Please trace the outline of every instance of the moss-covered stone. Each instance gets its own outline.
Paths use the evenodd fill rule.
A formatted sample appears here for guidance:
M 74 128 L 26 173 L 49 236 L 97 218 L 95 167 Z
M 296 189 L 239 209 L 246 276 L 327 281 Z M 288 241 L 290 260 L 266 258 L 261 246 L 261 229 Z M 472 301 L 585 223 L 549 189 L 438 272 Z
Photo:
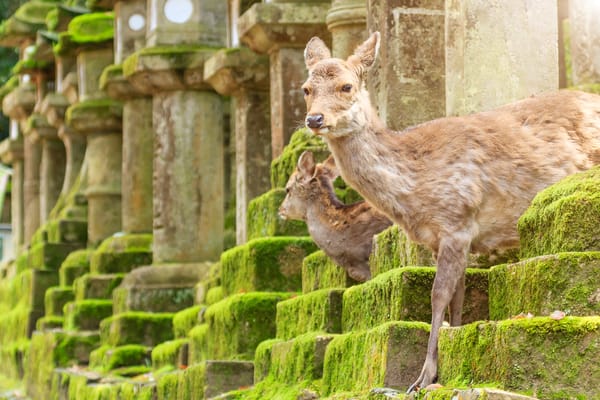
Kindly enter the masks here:
M 32 309 L 41 311 L 44 310 L 45 304 L 45 291 L 51 287 L 58 285 L 58 272 L 53 270 L 30 269 L 25 273 L 31 273 L 30 288 L 30 304 Z
M 120 368 L 134 366 L 149 366 L 151 358 L 150 359 L 151 350 L 149 347 L 135 344 L 130 344 L 116 347 L 102 346 L 98 349 L 94 350 L 90 356 L 90 365 L 95 368 L 103 372 L 111 371 Z
M 278 343 L 285 342 L 281 339 L 275 339 L 268 339 L 260 343 L 257 347 L 255 351 L 254 364 L 254 382 L 257 383 L 267 379 L 271 366 L 271 359 L 273 346 Z
M 442 382 L 457 380 L 474 383 L 497 382 L 506 389 L 522 391 L 542 399 L 597 398 L 597 383 L 600 379 L 600 369 L 595 366 L 599 364 L 600 354 L 600 317 L 566 317 L 560 320 L 555 320 L 545 317 L 536 318 L 508 320 L 498 322 L 474 323 L 461 327 L 441 329 L 439 344 L 439 377 Z
M 561 253 L 554 255 L 542 256 L 525 260 L 518 263 L 502 265 L 492 268 L 489 278 L 490 319 L 497 320 L 506 319 L 521 313 L 531 313 L 535 315 L 548 315 L 555 310 L 561 310 L 570 315 L 584 316 L 600 314 L 600 276 L 598 272 L 600 268 L 600 252 L 587 252 L 585 253 Z
M 58 329 L 63 327 L 64 318 L 61 316 L 46 316 L 39 318 L 36 322 L 36 330 L 41 331 L 49 330 L 54 329 Z
M 10 343 L 4 342 L 0 350 L 0 365 L 2 365 L 2 375 L 4 380 L 14 380 L 17 384 L 14 386 L 21 386 L 23 377 L 26 360 L 28 356 L 30 345 L 30 340 L 24 338 Z
M 276 313 L 276 304 L 280 301 L 290 298 L 291 294 L 287 293 L 262 293 L 255 292 L 251 293 L 234 295 L 206 309 L 205 318 L 208 324 L 207 345 L 206 354 L 208 359 L 227 360 L 252 360 L 257 345 L 264 340 L 275 337 L 276 329 L 275 317 Z
M 75 293 L 75 299 L 78 301 L 86 299 L 112 299 L 112 292 L 121 282 L 123 280 L 124 274 L 86 274 L 74 280 L 73 289 Z
M 61 286 L 71 286 L 76 278 L 83 275 L 89 271 L 90 259 L 94 249 L 82 249 L 70 253 L 61 265 L 59 272 Z
M 97 13 L 84 14 L 74 18 L 69 24 L 68 31 L 73 41 L 80 44 L 97 43 L 112 40 L 114 33 L 114 13 L 110 12 L 101 12 Z
M 152 366 L 154 370 L 161 370 L 166 367 L 175 368 L 186 367 L 188 363 L 187 351 L 189 346 L 189 339 L 183 338 L 163 342 L 152 349 L 151 360 L 152 358 Z M 185 351 L 185 356 L 181 353 Z
M 65 119 L 71 127 L 81 132 L 85 132 L 92 130 L 105 129 L 109 131 L 121 126 L 122 114 L 122 102 L 111 99 L 98 99 L 96 100 L 85 100 L 72 105 L 66 111 Z
M 121 384 L 120 391 L 120 396 L 119 400 L 151 400 L 155 399 L 156 382 L 144 382 L 130 381 L 126 381 Z
M 434 265 L 434 261 L 431 252 L 423 246 L 416 244 L 409 240 L 404 232 L 397 225 L 393 225 L 380 233 L 374 236 L 373 243 L 373 250 L 370 257 L 370 263 L 372 276 L 374 277 L 381 273 L 400 267 L 423 265 L 427 266 Z
M 29 264 L 30 268 L 47 269 L 58 270 L 61 265 L 70 253 L 81 248 L 81 246 L 76 244 L 58 243 L 51 243 L 43 242 L 37 244 L 29 250 Z
M 435 274 L 435 268 L 427 267 L 408 267 L 395 269 L 379 275 L 366 283 L 346 289 L 343 296 L 342 332 L 372 328 L 378 325 L 391 320 L 420 321 L 426 322 L 431 320 L 431 290 Z M 463 310 L 463 320 L 469 322 L 486 319 L 488 315 L 488 301 L 487 297 L 488 279 L 488 270 L 474 269 L 467 269 L 465 300 Z
M 324 289 L 283 301 L 277 304 L 277 315 L 276 319 L 277 333 L 277 338 L 288 340 L 305 333 L 314 332 L 341 333 L 342 301 L 343 289 Z
M 312 291 L 323 289 L 344 288 L 349 287 L 358 283 L 348 276 L 345 270 L 336 265 L 321 249 L 305 257 L 303 261 L 302 270 L 302 292 L 306 294 Z
M 111 273 L 128 272 L 139 266 L 152 264 L 152 234 L 130 234 L 123 236 L 113 236 L 105 240 L 101 244 L 91 257 L 90 264 L 90 272 L 97 274 L 104 274 Z
M 337 336 L 328 344 L 325 356 L 323 382 L 323 395 L 329 395 L 336 392 L 347 391 L 365 391 L 374 387 L 405 388 L 415 380 L 420 372 L 425 357 L 430 325 L 419 322 L 389 322 L 368 331 L 353 332 Z
M 43 312 L 39 311 L 33 311 L 22 303 L 12 309 L 3 313 L 0 317 L 0 343 L 8 343 L 29 337 L 35 328 L 37 320 L 43 316 Z
M 600 250 L 600 237 L 597 233 L 597 228 L 600 224 L 600 167 L 596 167 L 587 171 L 570 176 L 538 193 L 531 205 L 519 219 L 518 228 L 520 237 L 521 257 L 526 258 L 562 252 L 577 251 L 595 251 Z
M 63 316 L 63 308 L 66 303 L 74 300 L 74 295 L 72 286 L 56 286 L 48 289 L 45 293 L 45 316 Z
M 256 239 L 222 253 L 221 257 L 222 275 L 222 281 L 226 294 L 233 294 L 241 292 L 264 291 L 301 291 L 301 274 L 303 258 L 317 249 L 313 241 L 307 237 L 276 237 L 274 238 Z
M 172 320 L 174 315 L 171 313 L 155 313 L 133 312 L 128 312 L 112 316 L 103 320 L 100 325 L 100 330 L 102 343 L 117 346 L 127 344 L 142 344 L 148 346 L 154 346 L 165 341 L 173 339 Z
M 62 243 L 72 243 L 85 244 L 87 241 L 87 220 L 67 219 L 56 219 L 48 222 L 47 226 L 48 238 L 49 242 Z M 86 207 L 78 207 L 84 211 L 88 208 Z
M 113 297 L 115 313 L 120 313 L 132 311 L 165 312 L 176 312 L 192 306 L 194 302 L 195 291 L 194 287 L 170 287 L 164 284 L 164 287 L 157 286 L 149 287 L 142 286 L 125 288 L 121 286 L 113 290 Z
M 205 360 L 209 359 L 208 350 L 208 338 L 209 326 L 207 323 L 203 323 L 194 327 L 188 332 L 189 342 L 189 359 L 188 361 L 190 365 L 199 363 Z
M 197 325 L 203 322 L 203 314 L 206 308 L 205 306 L 197 305 L 185 309 L 181 311 L 176 313 L 173 319 L 173 326 L 174 334 L 176 338 L 185 338 L 190 330 Z
M 207 292 L 205 301 L 206 300 L 206 305 L 211 305 L 216 303 L 224 299 L 226 296 L 224 289 L 222 286 L 218 286 L 211 288 L 207 291 Z
M 275 188 L 251 200 L 248 205 L 247 214 L 247 235 L 249 240 L 266 237 L 279 236 L 307 236 L 309 232 L 304 221 L 283 219 L 279 217 L 278 212 L 280 206 L 285 197 L 285 189 L 281 188 Z
M 112 300 L 88 299 L 86 300 L 75 301 L 67 303 L 64 307 L 64 328 L 67 330 L 97 330 L 99 327 L 102 320 L 112 315 Z

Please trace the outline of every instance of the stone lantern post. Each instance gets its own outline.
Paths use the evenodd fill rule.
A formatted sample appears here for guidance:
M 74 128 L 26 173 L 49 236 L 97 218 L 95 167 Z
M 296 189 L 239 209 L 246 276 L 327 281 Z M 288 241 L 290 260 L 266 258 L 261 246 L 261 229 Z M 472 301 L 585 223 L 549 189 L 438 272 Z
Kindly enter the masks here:
M 273 159 L 280 155 L 284 146 L 288 143 L 291 135 L 298 127 L 302 126 L 306 109 L 300 87 L 306 78 L 306 70 L 304 64 L 303 50 L 308 40 L 313 36 L 319 36 L 327 42 L 330 42 L 330 35 L 326 28 L 325 19 L 330 7 L 330 1 L 274 1 L 255 4 L 239 17 L 238 28 L 240 40 L 257 53 L 269 55 L 270 63 L 271 137 Z
M 569 11 L 571 46 L 572 74 L 572 84 L 584 90 L 592 90 L 597 93 L 600 93 L 600 26 L 600 3 L 598 2 L 583 0 L 569 0 Z
M 11 186 L 11 217 L 12 239 L 14 253 L 17 255 L 23 244 L 23 220 L 24 216 L 23 209 L 23 146 L 22 137 L 12 135 L 0 143 L 0 160 L 5 164 L 11 165 L 12 169 Z M 14 124 L 10 129 L 18 129 Z
M 332 56 L 344 59 L 353 53 L 354 49 L 366 39 L 368 35 L 366 25 L 367 9 L 365 0 L 333 0 L 329 11 L 326 18 L 327 27 L 332 36 Z

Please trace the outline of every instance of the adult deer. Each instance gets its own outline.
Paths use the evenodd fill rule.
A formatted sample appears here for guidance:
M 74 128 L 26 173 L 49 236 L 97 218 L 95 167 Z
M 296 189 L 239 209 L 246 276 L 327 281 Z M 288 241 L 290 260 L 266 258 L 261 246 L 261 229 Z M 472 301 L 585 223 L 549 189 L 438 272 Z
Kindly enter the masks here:
M 468 252 L 481 253 L 518 246 L 517 220 L 539 191 L 570 174 L 590 168 L 600 161 L 600 96 L 575 91 L 560 91 L 532 97 L 496 109 L 467 116 L 442 118 L 397 132 L 387 129 L 371 105 L 365 85 L 365 75 L 376 59 L 380 37 L 376 31 L 345 60 L 332 58 L 329 50 L 319 38 L 312 38 L 305 48 L 305 60 L 309 76 L 303 87 L 307 107 L 306 126 L 325 139 L 343 178 L 367 200 L 401 226 L 413 241 L 426 245 L 436 254 L 437 270 L 431 294 L 432 306 L 431 330 L 424 367 L 409 391 L 434 383 L 437 373 L 437 347 L 439 332 L 447 307 L 451 326 L 460 325 L 464 293 L 465 272 Z

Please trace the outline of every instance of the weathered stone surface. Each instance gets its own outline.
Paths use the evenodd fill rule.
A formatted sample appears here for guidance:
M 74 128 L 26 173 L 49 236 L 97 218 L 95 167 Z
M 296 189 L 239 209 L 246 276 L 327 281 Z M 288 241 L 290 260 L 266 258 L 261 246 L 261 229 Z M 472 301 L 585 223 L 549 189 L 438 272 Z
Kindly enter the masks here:
M 112 64 L 114 59 L 113 48 L 104 46 L 104 48 L 88 49 L 79 53 L 77 57 L 79 101 L 98 100 L 107 96 L 100 90 L 100 77 L 105 67 Z
M 367 37 L 368 32 L 366 28 L 367 9 L 365 1 L 361 0 L 333 0 L 326 18 L 327 27 L 332 36 L 332 56 L 344 59 L 351 55 L 356 47 L 364 41 Z
M 348 276 L 345 270 L 334 263 L 323 251 L 319 250 L 305 257 L 303 261 L 302 272 L 302 291 L 304 294 L 322 289 L 337 288 L 344 288 L 349 287 L 358 283 Z
M 112 300 L 90 299 L 68 302 L 64 307 L 64 328 L 67 330 L 98 330 L 101 321 L 112 315 Z
M 346 289 L 343 296 L 342 331 L 347 332 L 364 329 L 369 329 L 388 321 L 418 321 L 429 322 L 431 318 L 431 291 L 435 274 L 435 268 L 419 267 L 406 267 L 396 269 L 380 275 L 366 283 Z M 465 300 L 463 310 L 463 321 L 470 322 L 488 319 L 488 270 L 467 269 Z
M 40 201 L 39 197 L 40 189 L 40 176 L 41 150 L 41 143 L 34 141 L 31 136 L 24 137 L 24 178 L 23 182 L 24 192 L 24 240 L 25 244 L 29 244 L 32 237 L 40 225 Z
M 19 139 L 12 139 L 8 138 L 0 142 L 0 158 L 4 164 L 10 164 L 13 170 L 11 181 L 11 202 L 10 207 L 13 251 L 16 255 L 23 243 L 24 237 L 24 190 L 23 181 L 24 177 L 23 146 L 23 138 L 19 135 Z M 15 130 L 19 130 L 15 120 L 10 127 L 10 136 L 16 136 L 18 132 L 11 133 Z
M 187 358 L 187 352 L 189 341 L 186 337 L 178 339 L 167 341 L 160 344 L 153 348 L 151 355 L 152 367 L 156 370 L 167 367 L 176 368 L 182 367 L 188 365 Z
M 63 316 L 63 308 L 66 303 L 74 300 L 74 294 L 72 286 L 56 286 L 48 289 L 45 293 L 45 316 Z
M 174 334 L 176 338 L 183 338 L 187 337 L 188 332 L 195 326 L 204 322 L 204 312 L 206 311 L 206 307 L 201 305 L 197 305 L 187 308 L 176 313 L 173 320 L 174 330 Z
M 72 286 L 75 279 L 78 277 L 83 275 L 89 271 L 90 258 L 93 253 L 94 249 L 82 249 L 70 253 L 61 265 L 59 272 L 60 278 L 60 286 Z
M 589 84 L 596 84 L 600 83 L 600 58 L 598 55 L 597 49 L 600 44 L 600 29 L 596 22 L 600 16 L 600 6 L 596 3 L 583 0 L 571 0 L 568 4 L 569 9 L 568 11 L 570 23 L 570 37 L 571 41 L 570 46 L 571 51 L 572 73 L 573 84 L 577 86 Z
M 277 332 L 276 337 L 284 340 L 288 340 L 303 334 L 311 332 L 342 333 L 342 296 L 345 289 L 323 289 L 325 290 L 316 291 L 286 300 L 277 304 L 277 313 L 276 320 Z
M 474 323 L 461 327 L 441 329 L 439 344 L 439 378 L 442 383 L 455 379 L 476 383 L 489 382 L 496 382 L 508 390 L 526 391 L 540 398 L 593 398 L 597 393 L 597 385 L 599 372 L 597 368 L 590 368 L 600 356 L 600 319 L 596 317 L 566 317 L 558 321 L 545 317 L 530 319 L 520 319 L 483 323 Z
M 57 271 L 49 270 L 32 269 L 25 272 L 30 274 L 30 280 L 25 280 L 25 282 L 29 281 L 29 304 L 32 309 L 41 311 L 44 310 L 45 302 L 45 293 L 48 288 L 58 285 L 58 275 Z
M 446 115 L 458 115 L 485 110 L 547 90 L 555 90 L 558 86 L 557 7 L 549 7 L 543 2 L 534 2 L 523 0 L 514 2 L 470 0 L 453 0 L 446 3 L 446 28 L 447 32 L 446 65 Z
M 95 274 L 99 274 L 128 272 L 142 265 L 146 265 L 152 263 L 152 235 L 148 234 L 134 234 L 124 235 L 118 234 L 110 237 L 103 241 L 91 257 L 90 264 L 90 271 Z
M 147 365 L 150 361 L 151 349 L 147 346 L 135 344 L 122 345 L 124 346 L 111 347 L 104 345 L 91 352 L 90 357 L 90 367 L 100 371 L 107 372 L 118 368 L 142 365 Z
M 323 395 L 329 395 L 337 392 L 350 391 L 363 391 L 382 386 L 390 388 L 404 389 L 416 379 L 421 369 L 425 356 L 429 330 L 429 324 L 417 322 L 389 322 L 371 330 L 355 332 L 336 336 L 328 345 L 325 355 L 323 379 Z
M 80 301 L 86 299 L 112 299 L 112 292 L 121 282 L 123 280 L 124 274 L 86 274 L 75 279 L 73 283 L 72 291 L 75 295 L 75 300 Z
M 571 251 L 591 251 L 600 250 L 600 237 L 596 234 L 600 221 L 600 166 L 587 171 L 570 176 L 540 192 L 533 200 L 530 207 L 525 211 L 519 220 L 518 226 L 522 259 L 543 255 Z
M 206 361 L 204 373 L 204 398 L 213 398 L 218 395 L 242 387 L 246 387 L 253 384 L 253 377 L 254 371 L 252 362 L 236 361 Z M 184 375 L 188 375 L 193 374 L 194 370 L 184 372 Z
M 575 252 L 544 256 L 524 260 L 517 263 L 497 266 L 490 271 L 489 282 L 490 319 L 495 320 L 507 319 L 520 314 L 549 315 L 555 310 L 561 310 L 575 316 L 596 315 L 600 313 L 600 278 L 597 273 L 600 266 L 600 253 L 594 252 L 579 253 Z
M 291 340 L 275 342 L 271 348 L 271 354 L 268 378 L 280 382 L 291 384 L 306 380 L 313 381 L 323 377 L 323 365 L 327 346 L 336 335 L 331 335 L 313 332 L 299 336 Z
M 305 256 L 315 251 L 316 247 L 312 239 L 305 237 L 275 237 L 273 238 L 255 239 L 242 246 L 238 246 L 223 253 L 221 257 L 222 277 L 222 283 L 226 294 L 234 294 L 242 292 L 265 291 L 301 291 L 301 279 L 302 261 Z
M 115 19 L 115 38 L 114 42 L 115 46 L 115 56 L 114 58 L 115 64 L 121 64 L 125 58 L 144 47 L 146 43 L 146 26 L 147 22 L 146 5 L 145 1 L 138 0 L 136 1 L 119 1 L 114 5 Z M 143 24 L 129 23 L 141 20 L 140 17 L 142 17 Z
M 30 249 L 28 262 L 29 268 L 58 270 L 63 262 L 71 252 L 81 249 L 81 245 L 69 243 L 54 243 L 43 242 L 36 244 Z
M 2 99 L 2 112 L 13 120 L 23 120 L 28 117 L 33 110 L 36 99 L 36 90 L 34 85 L 30 83 L 26 84 L 23 84 L 13 90 Z
M 168 313 L 127 312 L 112 316 L 103 320 L 100 325 L 101 343 L 116 346 L 126 344 L 142 344 L 148 346 L 154 346 L 167 340 L 173 339 L 172 324 L 173 313 Z
M 247 239 L 250 241 L 256 239 L 277 236 L 308 236 L 307 226 L 303 221 L 293 220 L 284 220 L 278 216 L 278 210 L 285 196 L 285 190 L 282 188 L 277 188 L 269 191 L 251 200 L 248 205 L 247 228 Z

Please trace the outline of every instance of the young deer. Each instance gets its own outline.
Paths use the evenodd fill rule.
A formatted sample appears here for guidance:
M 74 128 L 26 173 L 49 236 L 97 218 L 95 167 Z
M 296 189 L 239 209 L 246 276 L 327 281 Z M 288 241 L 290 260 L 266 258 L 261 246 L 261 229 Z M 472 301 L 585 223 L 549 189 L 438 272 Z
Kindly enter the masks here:
M 338 175 L 334 160 L 331 156 L 322 164 L 315 165 L 313 154 L 306 150 L 300 156 L 296 170 L 290 177 L 286 186 L 286 196 L 279 210 L 279 214 L 284 218 L 303 220 L 307 223 L 309 232 L 315 242 L 336 264 L 345 269 L 350 277 L 356 281 L 363 282 L 370 279 L 369 256 L 371 252 L 373 236 L 393 224 L 390 220 L 367 203 L 362 201 L 349 205 L 343 203 L 335 196 L 333 181 Z
M 365 85 L 365 72 L 374 64 L 381 36 L 376 31 L 346 60 L 331 58 L 330 51 L 319 38 L 310 39 L 305 50 L 305 61 L 310 75 L 303 86 L 307 107 L 306 126 L 325 139 L 344 180 L 361 194 L 364 198 L 402 227 L 413 241 L 426 245 L 436 254 L 437 270 L 431 295 L 432 305 L 431 332 L 423 370 L 408 391 L 431 384 L 436 378 L 438 332 L 448 306 L 451 326 L 460 325 L 464 293 L 465 270 L 468 252 L 485 253 L 495 249 L 518 247 L 517 221 L 537 192 L 570 174 L 590 168 L 600 161 L 600 96 L 572 91 L 562 91 L 533 97 L 489 111 L 462 117 L 441 118 L 396 133 L 387 129 L 372 107 Z

